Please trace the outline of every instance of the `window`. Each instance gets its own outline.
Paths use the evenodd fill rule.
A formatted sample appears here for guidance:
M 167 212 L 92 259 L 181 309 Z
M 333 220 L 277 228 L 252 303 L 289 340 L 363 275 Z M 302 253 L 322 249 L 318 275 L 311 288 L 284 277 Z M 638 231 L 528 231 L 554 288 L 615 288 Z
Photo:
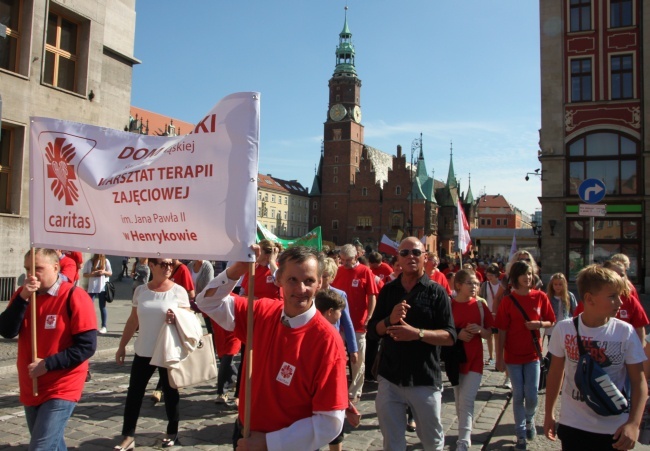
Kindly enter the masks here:
M 314 225 L 317 224 L 318 220 L 317 222 L 317 216 L 314 215 L 312 219 L 313 219 L 313 223 Z
M 335 176 L 333 178 L 333 183 L 336 184 L 338 183 L 338 178 L 339 177 Z
M 496 219 L 496 225 L 499 226 L 501 225 L 501 219 Z
M 291 212 L 291 220 L 294 221 L 295 219 L 295 213 L 293 212 Z
M 571 102 L 592 101 L 592 88 L 591 59 L 586 58 L 584 59 L 575 59 L 571 60 Z
M 18 72 L 18 68 L 21 38 L 21 29 L 19 21 L 21 16 L 20 12 L 21 0 L 0 0 L 0 24 L 6 25 L 6 36 L 4 39 L 0 38 L 0 68 L 14 72 Z
M 262 217 L 263 211 L 261 206 L 259 207 L 258 208 L 258 217 Z
M 333 167 L 333 172 L 334 174 L 338 174 L 338 167 L 334 166 L 336 167 Z
M 4 123 L 1 130 L 0 143 L 0 213 L 9 214 L 19 214 L 20 199 L 21 193 L 21 178 L 20 176 L 22 169 L 20 164 L 22 160 L 22 151 L 24 144 L 24 128 L 20 127 L 12 127 Z
M 334 202 L 333 204 L 333 208 L 336 209 L 338 208 L 338 202 Z
M 262 198 L 262 194 L 259 190 L 258 192 L 258 200 L 261 200 Z
M 633 98 L 634 89 L 633 88 L 633 59 L 632 55 L 619 55 L 611 57 L 611 97 L 613 100 L 622 99 L 629 99 Z
M 337 163 L 339 162 L 339 157 L 337 156 L 334 157 L 334 162 Z
M 80 28 L 79 24 L 55 12 L 49 11 L 48 18 L 46 37 L 44 70 L 43 75 L 43 82 L 47 84 L 71 91 L 77 91 L 77 65 L 79 61 L 78 55 Z
M 273 207 L 271 210 L 271 218 L 275 218 L 275 210 Z
M 286 220 L 287 218 L 287 211 L 283 211 L 283 219 Z
M 363 187 L 361 191 L 361 195 L 363 196 L 367 196 L 368 195 L 368 191 L 366 187 Z
M 639 144 L 622 134 L 610 132 L 596 132 L 579 138 L 570 143 L 568 147 L 568 179 L 567 183 L 569 195 L 577 195 L 579 185 L 587 178 L 596 178 L 602 181 L 606 187 L 607 196 L 636 195 L 639 191 L 638 185 L 639 163 Z
M 570 31 L 573 32 L 591 30 L 591 0 L 570 0 Z
M 487 221 L 487 225 L 490 226 L 491 226 L 492 222 L 493 221 L 489 218 L 485 221 Z
M 317 210 L 318 208 L 318 202 L 314 201 L 312 205 L 313 210 Z
M 332 230 L 338 230 L 339 226 L 339 224 L 338 220 L 333 220 L 332 223 Z
M 396 228 L 399 229 L 403 228 L 403 215 L 399 214 L 394 214 L 392 217 L 392 228 Z
M 509 225 L 508 224 L 508 220 L 507 219 L 503 219 L 502 221 L 502 225 L 505 226 Z
M 271 202 L 275 203 L 276 199 L 275 195 L 272 195 L 271 198 Z
M 612 28 L 630 26 L 633 24 L 633 4 L 632 0 L 610 0 L 610 27 Z
M 481 220 L 481 225 L 486 225 L 486 221 L 483 217 Z
M 610 258 L 613 254 L 623 253 L 630 258 L 630 268 L 627 272 L 629 279 L 633 282 L 639 282 L 639 263 L 641 259 L 641 218 L 620 218 L 608 216 L 608 219 L 600 218 L 595 218 L 594 246 L 597 250 L 594 258 L 594 263 L 602 263 Z M 586 264 L 588 241 L 589 220 L 584 218 L 570 218 L 568 222 L 568 231 L 569 247 L 567 267 L 570 280 L 574 280 L 577 274 Z
M 285 196 L 284 199 L 284 205 L 287 205 L 288 203 L 288 197 Z
M 360 228 L 372 227 L 372 217 L 370 216 L 358 216 L 357 219 L 357 227 Z
M 395 188 L 395 195 L 401 195 L 401 186 L 397 185 Z

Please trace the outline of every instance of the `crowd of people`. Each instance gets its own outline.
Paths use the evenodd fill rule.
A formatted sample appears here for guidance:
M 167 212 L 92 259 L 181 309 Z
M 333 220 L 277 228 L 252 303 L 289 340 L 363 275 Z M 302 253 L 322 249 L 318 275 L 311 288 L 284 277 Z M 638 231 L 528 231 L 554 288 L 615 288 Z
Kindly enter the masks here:
M 286 249 L 266 239 L 251 247 L 257 256 L 252 277 L 249 262 L 231 262 L 224 270 L 205 260 L 183 261 L 167 258 L 137 258 L 130 269 L 125 261 L 118 278 L 133 278 L 132 311 L 125 325 L 114 360 L 122 366 L 127 360 L 127 344 L 136 336 L 118 450 L 135 449 L 137 424 L 147 385 L 157 371 L 159 380 L 151 398 L 164 402 L 168 422 L 161 448 L 180 446 L 181 394 L 170 382 L 169 368 L 158 361 L 161 330 L 169 325 L 203 322 L 213 337 L 218 360 L 217 403 L 229 402 L 226 385 L 234 385 L 233 399 L 240 411 L 232 433 L 234 450 L 283 450 L 344 449 L 343 422 L 359 425 L 359 414 L 355 406 L 364 394 L 364 383 L 378 384 L 374 401 L 385 450 L 406 450 L 405 430 L 414 431 L 425 450 L 442 450 L 445 442 L 442 413 L 443 371 L 453 389 L 458 425 L 457 451 L 471 449 L 475 402 L 485 370 L 504 372 L 504 385 L 512 390 L 514 449 L 524 451 L 540 429 L 549 440 L 561 439 L 563 449 L 632 449 L 648 419 L 642 421 L 648 395 L 646 379 L 650 375 L 645 330 L 649 323 L 633 284 L 626 277 L 630 259 L 619 253 L 603 264 L 586 266 L 577 276 L 578 297 L 574 296 L 563 273 L 556 273 L 543 283 L 534 257 L 524 250 L 513 253 L 507 261 L 498 256 L 465 261 L 442 260 L 413 236 L 402 240 L 394 258 L 351 244 L 321 251 L 299 246 Z M 97 253 L 84 263 L 80 253 L 37 248 L 25 255 L 26 278 L 0 317 L 0 336 L 18 338 L 18 368 L 20 395 L 31 437 L 30 450 L 65 449 L 64 428 L 80 398 L 90 369 L 88 363 L 97 346 L 97 333 L 107 333 L 106 285 L 113 273 L 108 257 Z M 253 306 L 255 357 L 250 373 L 245 356 L 249 306 Z M 540 379 L 547 381 L 543 420 L 538 414 Z M 248 402 L 239 382 L 249 373 L 252 395 Z M 33 353 L 31 333 L 33 317 L 40 338 Z M 591 402 L 605 384 L 606 401 Z M 557 398 L 561 397 L 560 418 L 554 418 Z M 80 275 L 87 280 L 87 290 L 80 288 Z M 100 315 L 98 322 L 93 303 L 97 298 Z M 589 375 L 581 362 L 590 358 Z M 251 415 L 245 434 L 247 404 Z M 238 368 L 233 364 L 236 355 L 241 355 Z M 612 412 L 603 415 L 603 404 Z

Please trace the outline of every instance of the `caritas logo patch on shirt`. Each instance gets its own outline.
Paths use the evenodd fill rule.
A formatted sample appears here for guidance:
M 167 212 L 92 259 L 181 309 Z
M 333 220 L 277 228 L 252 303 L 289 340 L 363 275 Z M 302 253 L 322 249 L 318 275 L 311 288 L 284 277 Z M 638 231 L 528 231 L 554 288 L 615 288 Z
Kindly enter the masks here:
M 619 315 L 621 319 L 628 319 L 628 314 L 627 310 L 619 310 Z
M 289 386 L 295 372 L 296 367 L 290 364 L 289 364 L 284 361 L 276 378 L 277 381 L 282 383 L 285 385 Z
M 56 329 L 57 315 L 47 315 L 45 321 L 45 329 Z

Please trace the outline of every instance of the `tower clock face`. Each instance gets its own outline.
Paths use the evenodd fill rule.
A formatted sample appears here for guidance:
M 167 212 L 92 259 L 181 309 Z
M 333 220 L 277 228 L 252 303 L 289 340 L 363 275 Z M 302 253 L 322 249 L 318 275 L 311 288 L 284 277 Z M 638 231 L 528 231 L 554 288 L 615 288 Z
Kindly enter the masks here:
M 353 110 L 353 119 L 356 121 L 354 122 L 360 123 L 362 118 L 361 109 L 359 106 L 355 106 Z
M 330 112 L 330 118 L 335 121 L 339 121 L 343 119 L 347 114 L 347 111 L 345 107 L 341 104 L 336 104 L 331 107 Z

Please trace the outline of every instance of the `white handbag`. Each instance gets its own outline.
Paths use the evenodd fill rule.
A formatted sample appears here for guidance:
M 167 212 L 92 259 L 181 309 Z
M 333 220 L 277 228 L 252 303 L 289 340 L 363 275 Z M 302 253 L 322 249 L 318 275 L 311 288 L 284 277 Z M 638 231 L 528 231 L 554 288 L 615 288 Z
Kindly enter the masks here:
M 217 377 L 217 367 L 212 336 L 212 334 L 206 334 L 201 339 L 195 350 L 189 353 L 187 357 L 179 362 L 177 368 L 168 368 L 169 383 L 172 388 L 182 388 L 208 381 Z

